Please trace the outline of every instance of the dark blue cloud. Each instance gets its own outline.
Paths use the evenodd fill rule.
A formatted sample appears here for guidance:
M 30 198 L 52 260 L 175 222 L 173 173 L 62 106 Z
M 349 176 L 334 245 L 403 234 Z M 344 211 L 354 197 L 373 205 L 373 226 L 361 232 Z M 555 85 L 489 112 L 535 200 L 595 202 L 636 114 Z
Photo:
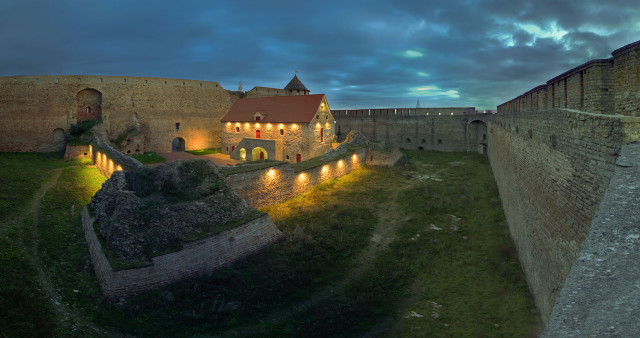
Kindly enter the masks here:
M 422 106 L 475 106 L 482 109 L 490 109 L 568 69 L 594 58 L 606 58 L 612 50 L 638 39 L 640 30 L 640 12 L 635 1 L 611 1 L 503 0 L 481 1 L 464 0 L 436 1 L 326 1 L 322 2 L 248 1 L 223 2 L 201 1 L 122 1 L 97 2 L 32 0 L 0 3 L 0 76 L 46 74 L 92 74 L 169 77 L 219 81 L 225 88 L 235 89 L 241 80 L 246 91 L 254 86 L 284 87 L 295 71 L 312 92 L 327 94 L 332 108 L 414 106 L 419 98 Z

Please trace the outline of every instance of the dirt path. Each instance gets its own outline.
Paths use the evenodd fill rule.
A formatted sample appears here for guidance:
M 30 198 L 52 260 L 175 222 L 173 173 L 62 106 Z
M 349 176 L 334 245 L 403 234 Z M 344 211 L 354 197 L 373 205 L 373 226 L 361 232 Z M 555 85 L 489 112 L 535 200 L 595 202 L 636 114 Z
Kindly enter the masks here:
M 403 214 L 397 212 L 398 208 L 396 202 L 397 197 L 400 192 L 410 186 L 394 189 L 385 203 L 377 206 L 376 213 L 378 221 L 374 229 L 368 245 L 355 259 L 357 266 L 346 274 L 341 280 L 337 282 L 324 287 L 314 294 L 310 296 L 307 300 L 289 309 L 277 312 L 255 324 L 230 330 L 219 335 L 223 337 L 244 336 L 249 336 L 259 334 L 261 330 L 272 324 L 285 321 L 297 314 L 305 311 L 337 294 L 344 292 L 344 288 L 350 283 L 358 279 L 373 263 L 378 252 L 387 247 L 395 238 L 395 234 L 399 224 L 404 220 Z
M 57 182 L 62 172 L 65 168 L 56 168 L 51 178 L 44 182 L 31 201 L 27 212 L 22 220 L 23 222 L 30 218 L 34 220 L 32 232 L 33 236 L 33 250 L 30 259 L 37 270 L 39 283 L 50 300 L 53 307 L 56 313 L 60 327 L 66 327 L 73 331 L 78 326 L 86 327 L 98 334 L 103 335 L 108 334 L 91 323 L 86 321 L 73 310 L 64 304 L 60 295 L 53 287 L 50 280 L 44 271 L 40 262 L 38 252 L 39 237 L 38 230 L 38 224 L 41 202 L 46 194 Z

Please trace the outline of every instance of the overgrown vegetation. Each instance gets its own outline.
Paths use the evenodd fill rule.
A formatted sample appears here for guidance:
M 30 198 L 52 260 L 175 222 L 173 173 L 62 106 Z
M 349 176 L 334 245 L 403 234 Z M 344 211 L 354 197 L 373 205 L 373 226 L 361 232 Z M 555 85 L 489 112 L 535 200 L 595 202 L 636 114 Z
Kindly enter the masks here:
M 82 136 L 90 130 L 96 125 L 103 122 L 100 120 L 87 120 L 74 125 L 70 125 L 69 132 L 69 137 L 67 141 L 67 145 L 88 145 L 89 143 L 88 138 Z
M 111 139 L 111 142 L 115 145 L 120 149 L 124 147 L 130 142 L 130 138 L 137 136 L 141 134 L 141 131 L 139 127 L 135 125 L 131 125 L 124 131 L 119 134 L 115 139 Z
M 134 154 L 128 155 L 131 157 L 135 159 L 144 164 L 158 163 L 162 163 L 166 162 L 166 158 L 160 155 L 155 152 L 146 152 L 143 154 Z
M 257 255 L 217 271 L 212 275 L 180 283 L 115 303 L 102 301 L 80 225 L 79 208 L 99 185 L 91 168 L 67 168 L 44 199 L 38 228 L 39 240 L 38 258 L 66 305 L 87 321 L 107 330 L 144 336 L 228 335 L 233 336 L 353 336 L 385 334 L 392 336 L 520 336 L 535 335 L 539 327 L 537 313 L 532 303 L 508 233 L 496 188 L 486 159 L 473 154 L 422 152 L 407 152 L 413 163 L 405 168 L 360 168 L 348 175 L 325 183 L 294 199 L 265 209 L 287 238 Z M 27 327 L 50 328 L 56 325 L 47 297 L 39 290 L 34 268 L 29 262 L 32 251 L 14 248 L 33 243 L 29 222 L 12 227 L 11 235 L 0 238 L 11 249 L 0 252 L 0 290 L 27 290 L 20 300 L 30 304 L 22 315 L 0 302 L 2 314 L 13 311 L 10 323 L 5 315 L 0 318 L 10 329 L 8 335 L 37 335 Z M 26 160 L 27 165 L 46 176 L 22 193 L 24 205 L 55 167 L 66 164 L 53 159 L 45 169 L 37 162 Z M 13 165 L 13 170 L 0 166 L 1 180 L 21 175 L 22 166 Z M 75 335 L 103 335 L 74 322 Z M 56 335 L 72 335 L 70 325 L 60 325 Z M 12 215 L 24 215 L 23 207 Z
M 212 154 L 221 153 L 221 148 L 206 148 L 208 149 L 196 150 L 188 150 L 185 152 L 195 155 L 205 155 Z

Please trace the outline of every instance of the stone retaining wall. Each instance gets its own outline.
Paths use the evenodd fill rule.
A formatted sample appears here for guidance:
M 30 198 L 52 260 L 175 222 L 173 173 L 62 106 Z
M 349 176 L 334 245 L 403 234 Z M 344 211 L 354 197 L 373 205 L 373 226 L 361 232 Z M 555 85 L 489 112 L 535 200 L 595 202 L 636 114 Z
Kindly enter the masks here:
M 204 275 L 218 268 L 255 253 L 283 238 L 282 234 L 276 227 L 267 214 L 245 224 L 209 237 L 184 244 L 181 251 L 153 257 L 151 266 L 133 269 L 114 271 L 103 252 L 102 247 L 93 227 L 94 219 L 90 217 L 86 206 L 82 212 L 82 223 L 95 271 L 101 285 L 103 294 L 107 297 L 119 297 L 150 290 L 185 279 Z

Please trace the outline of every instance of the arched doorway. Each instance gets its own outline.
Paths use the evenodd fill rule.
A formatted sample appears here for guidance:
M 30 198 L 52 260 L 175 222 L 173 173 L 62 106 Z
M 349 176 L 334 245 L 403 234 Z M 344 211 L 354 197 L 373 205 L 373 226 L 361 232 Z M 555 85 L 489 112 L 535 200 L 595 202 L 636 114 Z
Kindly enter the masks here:
M 246 150 L 243 148 L 242 147 L 239 151 L 241 160 L 246 160 Z
M 488 136 L 487 138 L 488 131 L 487 126 L 485 122 L 481 120 L 475 120 L 470 122 L 468 126 L 468 145 L 467 147 L 468 151 L 475 151 L 486 156 L 488 148 Z
M 185 141 L 183 138 L 179 137 L 175 138 L 174 138 L 172 142 L 172 152 L 178 152 L 185 151 L 186 147 L 185 146 Z
M 58 152 L 59 151 L 64 151 L 66 146 L 66 136 L 64 130 L 60 128 L 58 128 L 53 131 L 53 143 L 54 151 Z
M 256 130 L 256 138 L 259 139 L 261 138 L 261 134 L 260 130 Z
M 77 110 L 77 119 L 76 123 L 88 120 L 101 120 L 101 114 L 102 94 L 97 90 L 88 88 L 78 92 L 76 98 Z
M 268 159 L 267 152 L 264 148 L 260 147 L 257 147 L 252 150 L 252 159 L 253 161 L 261 159 Z

